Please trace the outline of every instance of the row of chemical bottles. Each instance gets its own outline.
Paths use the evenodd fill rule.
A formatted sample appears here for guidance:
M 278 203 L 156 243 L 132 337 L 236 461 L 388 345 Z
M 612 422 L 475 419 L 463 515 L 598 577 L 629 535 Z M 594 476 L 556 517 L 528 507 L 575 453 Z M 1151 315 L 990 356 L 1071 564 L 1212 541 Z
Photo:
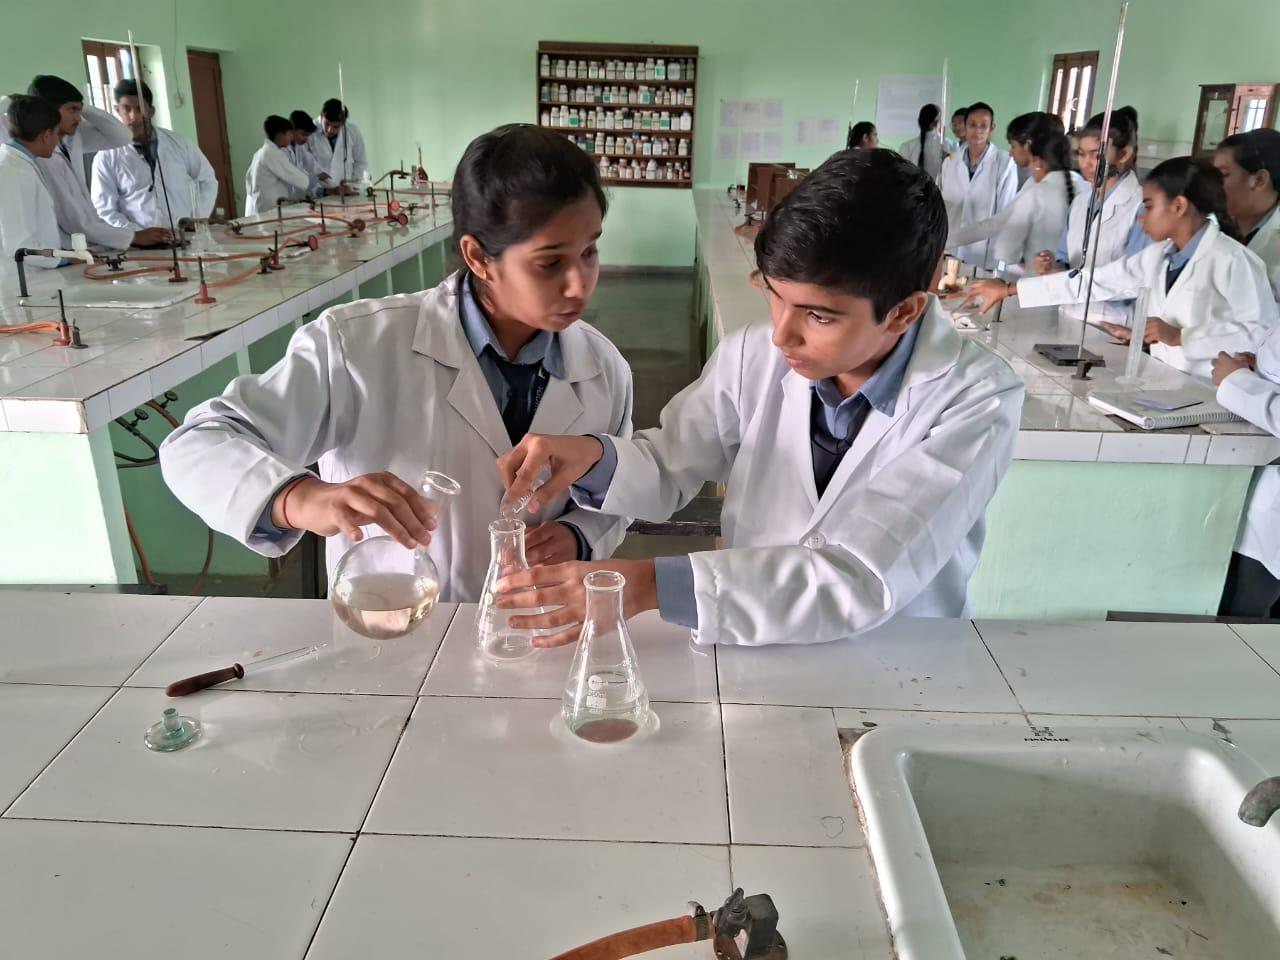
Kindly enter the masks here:
M 551 79 L 608 80 L 627 81 L 694 81 L 696 77 L 696 60 L 691 58 L 675 58 L 649 57 L 643 60 L 627 60 L 613 59 L 602 61 L 552 58 L 546 54 L 542 54 L 539 61 L 540 78 Z
M 600 86 L 588 84 L 584 87 L 569 88 L 566 84 L 543 84 L 540 88 L 540 100 L 544 102 L 554 101 L 590 104 L 629 105 L 694 106 L 694 90 L 690 88 L 666 87 L 654 89 L 642 85 L 637 88 L 625 88 L 617 86 Z
M 658 130 L 693 131 L 693 116 L 688 110 L 675 117 L 667 112 L 649 111 L 605 110 L 598 107 L 593 110 L 557 106 L 540 112 L 540 124 L 545 127 L 560 128 L 594 128 L 608 130 Z

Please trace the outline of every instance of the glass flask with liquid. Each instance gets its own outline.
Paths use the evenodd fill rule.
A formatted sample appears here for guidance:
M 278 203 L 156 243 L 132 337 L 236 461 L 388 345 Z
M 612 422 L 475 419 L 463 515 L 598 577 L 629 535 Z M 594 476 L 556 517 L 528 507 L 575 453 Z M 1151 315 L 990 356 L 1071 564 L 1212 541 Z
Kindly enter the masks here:
M 436 605 L 440 590 L 438 570 L 425 548 L 407 549 L 388 536 L 378 536 L 356 543 L 341 559 L 336 567 L 330 590 L 331 601 L 340 620 L 357 634 L 375 640 L 394 639 L 411 633 L 425 622 Z
M 624 577 L 613 571 L 596 571 L 586 576 L 586 615 L 562 698 L 562 716 L 569 730 L 577 737 L 594 743 L 611 743 L 625 740 L 641 731 L 650 720 L 648 696 L 639 672 L 623 611 Z
M 489 524 L 491 557 L 482 592 L 477 619 L 477 638 L 481 652 L 487 659 L 503 662 L 523 659 L 536 651 L 531 642 L 537 631 L 512 628 L 510 618 L 544 613 L 542 607 L 515 609 L 500 608 L 497 604 L 497 584 L 506 576 L 529 568 L 525 552 L 525 522 L 505 516 Z

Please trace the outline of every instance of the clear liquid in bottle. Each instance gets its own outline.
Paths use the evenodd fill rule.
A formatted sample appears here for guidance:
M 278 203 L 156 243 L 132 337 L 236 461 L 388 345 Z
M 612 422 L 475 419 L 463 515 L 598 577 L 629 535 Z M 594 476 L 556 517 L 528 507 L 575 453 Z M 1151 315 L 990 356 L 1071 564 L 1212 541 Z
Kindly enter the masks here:
M 439 592 L 438 581 L 406 573 L 371 573 L 352 577 L 334 587 L 332 602 L 339 619 L 351 629 L 362 636 L 377 640 L 393 639 L 410 633 L 426 620 L 436 605 Z

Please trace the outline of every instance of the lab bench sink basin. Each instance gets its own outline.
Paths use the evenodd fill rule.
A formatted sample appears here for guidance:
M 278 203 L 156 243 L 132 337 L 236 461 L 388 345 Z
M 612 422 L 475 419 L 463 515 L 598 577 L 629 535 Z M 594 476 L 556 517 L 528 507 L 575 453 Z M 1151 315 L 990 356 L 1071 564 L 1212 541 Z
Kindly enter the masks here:
M 1245 960 L 1280 956 L 1280 814 L 1265 829 L 1248 826 L 1236 817 L 1242 797 L 1267 774 L 1250 756 L 1223 739 L 1157 729 L 904 727 L 875 730 L 860 737 L 850 750 L 848 763 L 898 960 L 1097 960 Z

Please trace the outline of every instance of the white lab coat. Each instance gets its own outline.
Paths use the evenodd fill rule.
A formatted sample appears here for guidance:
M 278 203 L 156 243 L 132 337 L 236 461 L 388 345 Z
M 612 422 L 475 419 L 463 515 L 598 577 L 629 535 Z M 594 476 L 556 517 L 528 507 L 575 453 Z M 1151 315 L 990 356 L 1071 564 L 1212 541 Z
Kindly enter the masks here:
M 278 199 L 289 200 L 291 190 L 305 191 L 310 181 L 308 175 L 290 162 L 285 151 L 269 140 L 265 140 L 253 157 L 245 179 L 246 193 L 245 216 L 250 217 L 262 213 L 275 215 Z
M 1277 307 L 1258 256 L 1222 233 L 1211 217 L 1194 253 L 1170 290 L 1165 292 L 1166 264 L 1174 249 L 1172 242 L 1154 243 L 1138 253 L 1098 267 L 1094 274 L 1093 298 L 1100 301 L 1135 298 L 1143 286 L 1151 291 L 1146 315 L 1159 318 L 1182 330 L 1182 344 L 1174 347 L 1159 343 L 1151 345 L 1151 356 L 1192 375 L 1209 379 L 1212 361 L 1219 352 L 1254 352 L 1278 322 Z M 1069 271 L 1019 280 L 1017 286 L 1020 305 L 1027 307 L 1083 302 L 1089 271 L 1084 269 L 1074 276 Z
M 135 230 L 154 227 L 170 228 L 170 209 L 173 228 L 184 218 L 205 219 L 213 212 L 218 192 L 218 184 L 212 166 L 197 146 L 168 130 L 154 127 L 159 147 L 158 168 L 153 176 L 151 167 L 131 143 L 96 155 L 93 162 L 92 193 L 94 203 L 101 217 L 111 224 Z M 168 207 L 162 187 L 167 189 Z
M 1069 177 L 1074 189 L 1073 197 L 1077 199 L 1089 189 L 1083 178 L 1073 171 L 1051 171 L 1041 181 L 1029 180 L 1009 207 L 992 244 L 992 259 L 1011 267 L 1018 264 L 1031 264 L 1039 251 L 1054 249 L 1067 223 L 1070 207 L 1066 186 Z
M 38 160 L 6 143 L 0 145 L 0 281 L 12 282 L 17 274 L 15 255 L 19 249 L 59 249 L 61 245 L 54 205 L 43 178 L 36 165 Z M 25 266 L 56 268 L 59 262 L 56 258 L 26 257 Z
M 302 200 L 308 191 L 315 193 L 325 185 L 318 177 L 321 172 L 315 157 L 310 148 L 309 141 L 299 144 L 290 143 L 283 151 L 289 162 L 308 177 L 307 187 L 300 189 L 290 187 L 288 193 L 289 200 Z
M 941 135 L 936 131 L 932 131 L 925 135 L 923 164 L 919 163 L 920 156 L 921 138 L 917 136 L 903 142 L 898 152 L 905 159 L 918 166 L 936 181 L 940 172 L 944 156 L 948 151 Z
M 1024 384 L 1008 363 L 985 346 L 957 334 L 935 298 L 930 300 L 892 417 L 873 409 L 820 499 L 815 491 L 810 438 L 811 382 L 788 368 L 766 325 L 751 325 L 722 341 L 698 380 L 673 399 L 661 414 L 661 426 L 616 443 L 618 467 L 602 504 L 603 511 L 663 520 L 695 496 L 706 480 L 728 483 L 721 523 L 726 549 L 692 554 L 699 644 L 812 643 L 852 636 L 898 616 L 967 617 L 967 586 L 984 542 L 986 508 L 1009 464 L 1020 421 Z
M 331 179 L 331 186 L 336 188 L 341 180 L 358 184 L 368 172 L 368 163 L 364 140 L 359 128 L 349 121 L 344 124 L 332 147 L 323 131 L 323 117 L 317 116 L 315 120 L 318 129 L 309 138 L 308 145 L 316 161 L 319 171 L 328 173 Z
M 1090 246 L 1089 261 L 1093 262 L 1092 247 L 1097 246 L 1097 266 L 1123 258 L 1126 241 L 1142 202 L 1142 188 L 1136 175 L 1131 171 L 1120 178 L 1103 200 L 1101 211 L 1090 234 Z M 1077 196 L 1070 209 L 1067 224 L 1067 250 L 1070 268 L 1082 266 L 1084 235 L 1090 199 L 1087 187 L 1084 192 Z M 1053 243 L 1040 249 L 1055 250 L 1060 237 L 1055 237 Z
M 1012 203 L 1018 191 L 1017 168 L 1009 154 L 989 144 L 971 180 L 964 158 L 965 147 L 942 162 L 939 185 L 946 203 L 951 236 L 961 236 L 960 231 L 996 217 Z M 948 251 L 967 263 L 991 269 L 996 261 L 991 255 L 989 239 L 961 243 L 948 238 Z
M 428 550 L 442 577 L 442 601 L 478 601 L 490 555 L 487 525 L 497 518 L 504 490 L 494 460 L 512 449 L 501 415 L 461 325 L 457 274 L 426 292 L 355 302 L 332 308 L 294 334 L 285 357 L 265 374 L 238 378 L 218 397 L 194 408 L 163 444 L 160 462 L 165 479 L 177 497 L 211 526 L 266 556 L 282 556 L 300 540 L 298 532 L 276 541 L 254 534 L 260 516 L 282 484 L 318 461 L 320 478 L 338 483 L 372 472 L 389 471 L 414 485 L 425 471 L 438 470 L 458 480 L 464 488 L 435 533 Z M 631 433 L 632 373 L 614 345 L 581 320 L 559 335 L 567 378 L 550 378 L 530 429 L 544 434 Z M 568 501 L 566 493 L 526 523 L 563 519 L 579 527 L 597 559 L 609 556 L 623 538 L 628 520 L 581 510 Z M 343 535 L 328 538 L 327 559 L 330 572 L 351 544 Z
M 59 148 L 51 157 L 36 160 L 55 207 L 60 237 L 58 247 L 70 248 L 72 234 L 83 233 L 88 243 L 114 250 L 126 250 L 132 242 L 135 229 L 108 224 L 98 214 L 89 190 L 85 159 L 86 153 L 111 149 L 130 142 L 132 137 L 129 128 L 108 113 L 87 103 L 83 107 L 81 124 L 75 135 L 63 139 L 62 146 L 66 148 L 66 154 Z M 8 96 L 0 98 L 0 129 L 7 139 L 8 129 L 4 119 L 10 101 Z
M 1247 246 L 1262 259 L 1276 300 L 1280 302 L 1280 209 L 1275 209 L 1268 222 L 1261 227 Z

